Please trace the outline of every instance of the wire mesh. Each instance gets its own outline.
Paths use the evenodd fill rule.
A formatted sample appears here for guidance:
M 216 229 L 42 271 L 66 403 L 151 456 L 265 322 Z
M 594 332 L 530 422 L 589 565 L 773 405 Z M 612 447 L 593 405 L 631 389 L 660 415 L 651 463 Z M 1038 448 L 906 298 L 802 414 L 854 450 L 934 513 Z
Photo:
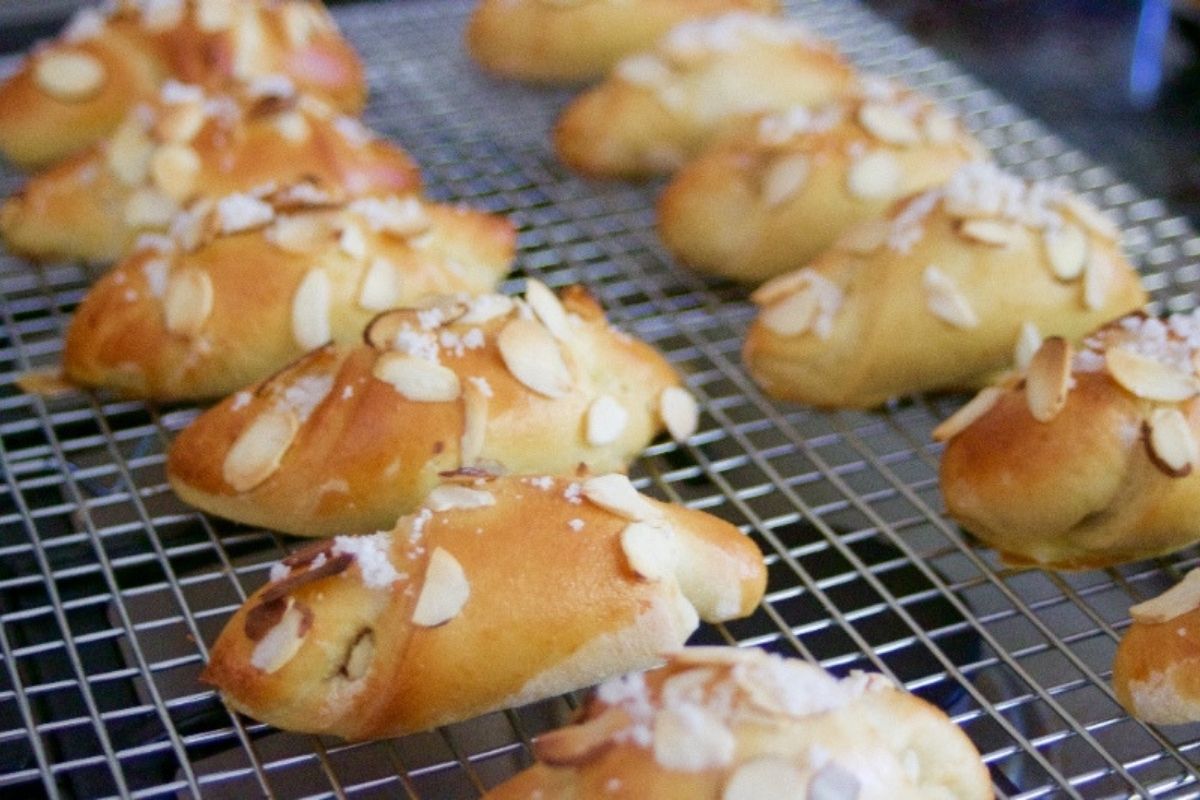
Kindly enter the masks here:
M 943 517 L 931 431 L 963 398 L 912 396 L 874 413 L 821 412 L 765 400 L 739 365 L 740 341 L 752 313 L 743 290 L 674 267 L 652 232 L 655 185 L 583 183 L 555 162 L 545 134 L 570 93 L 496 82 L 471 69 L 460 46 L 465 2 L 416 0 L 339 9 L 339 22 L 364 55 L 373 92 L 367 122 L 405 145 L 424 168 L 430 195 L 509 215 L 520 227 L 518 267 L 506 289 L 532 274 L 552 285 L 588 283 L 622 328 L 658 346 L 683 373 L 704 407 L 700 430 L 687 446 L 655 443 L 631 471 L 640 489 L 714 513 L 742 527 L 765 552 L 770 576 L 766 599 L 749 619 L 701 629 L 694 641 L 752 644 L 809 658 L 839 672 L 862 667 L 882 670 L 948 711 L 983 751 L 999 797 L 1200 797 L 1200 725 L 1158 730 L 1127 718 L 1109 688 L 1110 664 L 1130 603 L 1160 592 L 1200 561 L 1195 549 L 1161 560 L 1075 575 L 1006 570 Z M 229 713 L 198 679 L 209 642 L 290 543 L 283 537 L 206 517 L 180 504 L 164 483 L 164 447 L 198 412 L 81 393 L 51 398 L 21 394 L 15 383 L 23 372 L 59 362 L 64 326 L 96 272 L 75 264 L 31 265 L 0 255 L 0 794 L 63 795 L 473 798 L 530 762 L 530 738 L 565 721 L 577 699 L 567 696 L 398 740 L 356 744 L 277 731 Z M 1200 240 L 1182 218 L 1069 147 L 1010 104 L 850 0 L 797 0 L 789 10 L 837 43 L 863 68 L 903 78 L 958 111 L 1004 165 L 1030 178 L 1059 177 L 1117 217 L 1158 311 L 1194 308 Z M 13 191 L 19 178 L 5 172 L 0 190 Z

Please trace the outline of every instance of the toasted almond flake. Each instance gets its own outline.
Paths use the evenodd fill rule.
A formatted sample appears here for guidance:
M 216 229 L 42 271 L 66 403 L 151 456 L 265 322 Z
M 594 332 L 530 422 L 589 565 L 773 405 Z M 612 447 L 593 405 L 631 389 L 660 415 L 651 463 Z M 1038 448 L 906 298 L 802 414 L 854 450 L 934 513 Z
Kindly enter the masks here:
M 817 294 L 806 288 L 795 292 L 784 299 L 770 305 L 761 312 L 760 321 L 767 329 L 780 336 L 798 336 L 809 331 L 815 322 L 819 307 Z
M 1121 347 L 1110 347 L 1105 354 L 1105 363 L 1108 372 L 1119 385 L 1136 396 L 1145 399 L 1163 402 L 1178 402 L 1192 398 L 1200 391 L 1195 376 L 1176 369 L 1154 359 Z
M 258 228 L 269 224 L 275 216 L 274 208 L 269 204 L 255 197 L 245 194 L 231 194 L 220 199 L 216 205 L 216 219 L 222 233 L 233 234 Z
M 364 677 L 368 671 L 375 654 L 375 647 L 374 634 L 371 630 L 367 630 L 355 641 L 350 650 L 341 671 L 346 679 L 350 681 L 357 681 Z
M 876 200 L 892 198 L 898 194 L 903 178 L 903 170 L 901 164 L 892 154 L 885 151 L 875 151 L 857 160 L 850 168 L 847 175 L 847 188 L 851 196 L 863 200 Z
M 73 51 L 50 51 L 38 58 L 34 70 L 34 81 L 40 89 L 55 99 L 66 102 L 79 102 L 95 96 L 103 87 L 107 74 L 104 64 L 89 52 Z
M 1155 408 L 1146 422 L 1147 431 L 1145 439 L 1149 454 L 1154 464 L 1170 477 L 1185 477 L 1191 473 L 1200 459 L 1195 438 L 1188 420 L 1178 408 Z
M 1036 324 L 1026 319 L 1021 325 L 1014 348 L 1013 362 L 1016 368 L 1023 371 L 1027 369 L 1034 356 L 1042 344 L 1043 338 Z
M 311 254 L 323 243 L 328 241 L 331 235 L 330 227 L 319 216 L 304 214 L 284 215 L 277 217 L 265 235 L 268 241 L 286 252 L 299 255 Z
M 374 377 L 393 386 L 401 395 L 414 402 L 449 402 L 457 399 L 461 393 L 461 387 L 457 374 L 452 370 L 428 360 L 394 351 L 381 353 L 372 369 Z
M 647 498 L 636 490 L 625 475 L 614 473 L 590 478 L 583 483 L 583 494 L 589 501 L 606 510 L 632 521 L 642 521 L 658 519 L 663 516 L 663 512 Z
M 1070 343 L 1060 337 L 1051 337 L 1045 340 L 1033 357 L 1026 372 L 1026 400 L 1030 411 L 1035 420 L 1044 423 L 1051 421 L 1065 406 L 1070 386 L 1072 351 Z
M 286 408 L 266 410 L 243 430 L 228 451 L 223 463 L 223 478 L 228 485 L 239 493 L 250 491 L 265 481 L 279 469 L 283 457 L 291 445 L 299 429 L 299 421 L 294 412 Z
M 372 311 L 380 311 L 397 306 L 402 295 L 402 288 L 400 272 L 394 263 L 382 257 L 376 257 L 365 272 L 359 291 L 358 303 L 362 308 Z
M 689 707 L 690 712 L 685 719 L 677 710 L 665 709 L 655 715 L 653 733 L 653 749 L 655 760 L 664 768 L 686 772 L 694 772 L 723 766 L 732 761 L 736 747 L 736 741 L 731 731 L 714 715 L 702 707 Z
M 185 144 L 191 141 L 202 128 L 207 118 L 203 104 L 197 100 L 168 106 L 161 111 L 154 127 L 156 134 L 163 142 Z
M 673 530 L 660 519 L 647 522 L 632 522 L 623 529 L 620 540 L 622 550 L 632 571 L 644 579 L 651 581 L 660 581 L 673 574 L 678 560 L 678 555 Z
M 276 131 L 287 141 L 295 144 L 299 144 L 307 141 L 311 131 L 309 124 L 303 115 L 295 111 L 290 111 L 278 115 L 272 123 Z
M 289 598 L 287 607 L 278 623 L 273 627 L 259 640 L 251 654 L 250 663 L 254 668 L 269 674 L 276 672 L 294 657 L 303 643 L 306 625 L 303 610 L 293 599 Z
M 632 721 L 628 713 L 619 707 L 610 706 L 598 714 L 579 723 L 554 730 L 540 736 L 534 741 L 533 750 L 537 760 L 551 766 L 571 766 L 585 763 L 590 760 L 609 744 L 617 734 L 628 728 Z
M 209 33 L 213 33 L 229 29 L 233 24 L 235 19 L 235 0 L 196 0 L 195 11 L 195 21 L 200 30 Z
M 1130 615 L 1134 622 L 1145 624 L 1162 624 L 1200 608 L 1200 569 L 1193 569 L 1177 584 L 1159 596 L 1130 607 Z
M 489 491 L 472 488 L 455 484 L 444 484 L 434 488 L 428 495 L 422 505 L 434 512 L 441 512 L 455 510 L 468 510 L 494 506 L 496 502 L 494 495 Z
M 857 776 L 835 762 L 830 761 L 820 768 L 811 778 L 808 787 L 807 800 L 859 800 L 862 786 L 861 782 Z
M 212 311 L 214 303 L 214 292 L 211 278 L 207 272 L 196 268 L 184 268 L 173 273 L 168 282 L 163 300 L 165 325 L 168 331 L 175 334 L 190 337 L 198 335 Z
M 1086 234 L 1077 226 L 1068 223 L 1060 227 L 1046 230 L 1044 237 L 1046 253 L 1052 272 L 1058 280 L 1069 281 L 1077 279 L 1083 271 L 1088 255 L 1089 247 Z
M 938 425 L 932 432 L 932 437 L 935 441 L 942 442 L 948 441 L 969 427 L 988 412 L 1004 394 L 1004 390 L 998 387 L 992 386 L 983 389 L 974 397 L 953 414 Z
M 535 321 L 518 318 L 509 321 L 500 332 L 497 338 L 497 344 L 501 357 L 510 373 L 521 383 L 533 391 L 551 398 L 563 397 L 571 391 L 572 379 L 555 340 L 544 326 Z
M 144 0 L 140 3 L 141 15 L 141 24 L 144 29 L 150 32 L 161 32 L 175 28 L 182 22 L 186 9 L 186 0 Z
M 807 288 L 811 282 L 811 269 L 800 269 L 792 272 L 783 274 L 771 279 L 756 289 L 751 295 L 751 299 L 755 304 L 765 307 L 777 302 L 796 292 Z
M 265 42 L 265 35 L 260 15 L 250 8 L 239 3 L 237 8 L 244 13 L 233 27 L 233 60 L 231 72 L 235 80 L 245 83 L 270 72 L 274 66 L 270 53 L 270 49 Z
M 299 285 L 293 297 L 291 320 L 293 336 L 298 345 L 305 350 L 311 350 L 323 345 L 331 340 L 330 308 L 332 296 L 332 287 L 328 276 L 322 269 L 316 268 L 308 271 Z
M 150 164 L 150 172 L 155 185 L 165 194 L 177 202 L 185 202 L 194 192 L 201 165 L 199 156 L 190 146 L 183 144 L 168 144 L 160 147 L 153 154 Z
M 928 112 L 923 120 L 922 127 L 925 136 L 931 143 L 939 145 L 949 144 L 956 138 L 958 131 L 958 126 L 953 116 L 938 109 L 933 109 Z
M 862 105 L 858 113 L 858 121 L 865 130 L 877 139 L 885 143 L 903 146 L 911 146 L 920 142 L 921 134 L 913 120 L 897 107 L 888 104 L 868 102 Z
M 876 252 L 884 246 L 890 234 L 891 224 L 887 219 L 871 219 L 855 225 L 848 229 L 839 237 L 834 246 L 837 249 L 845 250 L 857 255 L 869 255 Z
M 123 220 L 129 227 L 161 229 L 166 227 L 171 223 L 179 209 L 172 199 L 155 188 L 144 187 L 134 191 L 126 201 L 123 213 Z
M 1006 247 L 1015 243 L 1019 234 L 1019 229 L 1015 225 L 997 220 L 979 219 L 963 220 L 957 227 L 959 235 L 970 241 L 997 247 Z
M 482 454 L 486 438 L 489 401 L 487 396 L 473 380 L 463 386 L 464 416 L 464 425 L 460 443 L 460 466 L 469 466 L 478 461 Z
M 1066 209 L 1085 227 L 1094 233 L 1111 241 L 1117 241 L 1121 235 L 1121 231 L 1113 221 L 1103 212 L 1090 203 L 1074 195 L 1067 195 L 1063 202 Z
M 470 584 L 460 563 L 451 553 L 441 547 L 436 547 L 430 557 L 421 589 L 412 618 L 412 623 L 425 627 L 434 627 L 449 621 L 458 616 L 470 597 Z
M 498 317 L 509 315 L 515 307 L 514 301 L 508 296 L 496 294 L 485 294 L 472 299 L 466 312 L 459 321 L 464 324 L 479 325 Z
M 367 253 L 367 243 L 361 227 L 355 223 L 347 221 L 344 225 L 338 240 L 338 244 L 342 251 L 355 260 L 364 260 Z
M 1107 254 L 1097 248 L 1093 248 L 1087 257 L 1083 280 L 1083 299 L 1085 307 L 1090 310 L 1097 310 L 1104 306 L 1115 277 L 1114 272 L 1115 265 Z
M 673 440 L 680 442 L 686 442 L 697 430 L 699 418 L 699 407 L 693 395 L 681 387 L 672 386 L 664 388 L 659 396 L 659 414 Z
M 136 114 L 131 114 L 115 132 L 107 147 L 106 162 L 109 168 L 122 184 L 129 186 L 137 186 L 144 182 L 149 173 L 150 160 L 154 152 L 154 144 L 138 121 Z
M 408 238 L 427 231 L 430 227 L 431 221 L 421 202 L 416 197 L 404 197 L 390 196 L 385 198 L 364 198 L 350 203 L 349 210 L 361 215 L 372 230 L 382 231 L 400 238 Z
M 792 154 L 774 160 L 763 174 L 761 188 L 762 199 L 769 209 L 777 207 L 791 198 L 803 187 L 810 170 L 810 161 L 805 154 Z
M 328 22 L 323 18 L 319 9 L 306 3 L 290 3 L 282 7 L 281 12 L 284 30 L 288 41 L 294 48 L 301 48 L 308 44 L 314 35 L 320 32 L 328 27 Z
M 534 279 L 528 279 L 526 283 L 525 300 L 538 318 L 550 332 L 553 336 L 561 341 L 569 341 L 571 337 L 571 330 L 566 312 L 557 296 L 541 282 Z
M 797 788 L 803 785 L 805 776 L 795 765 L 780 757 L 774 756 L 765 756 L 742 764 L 730 777 L 723 790 L 722 800 L 789 800 L 796 797 Z
M 614 398 L 608 395 L 600 395 L 590 404 L 586 413 L 586 440 L 589 445 L 597 447 L 612 443 L 619 438 L 627 426 L 629 415 L 626 409 Z
M 956 328 L 967 329 L 976 328 L 979 324 L 979 320 L 969 301 L 949 276 L 936 266 L 930 265 L 923 273 L 923 286 L 928 310 L 935 316 Z

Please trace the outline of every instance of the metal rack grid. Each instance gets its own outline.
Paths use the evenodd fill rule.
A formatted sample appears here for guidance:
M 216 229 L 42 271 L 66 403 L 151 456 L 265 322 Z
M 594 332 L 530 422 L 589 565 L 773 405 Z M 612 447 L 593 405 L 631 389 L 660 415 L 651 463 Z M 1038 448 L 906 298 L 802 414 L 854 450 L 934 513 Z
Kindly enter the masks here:
M 1194 549 L 1166 559 L 1074 575 L 1006 570 L 943 517 L 930 431 L 962 398 L 907 397 L 876 413 L 820 412 L 765 400 L 739 366 L 740 340 L 752 313 L 743 290 L 674 267 L 653 234 L 654 185 L 592 184 L 575 179 L 555 162 L 544 134 L 570 93 L 491 81 L 470 68 L 458 42 L 468 3 L 417 0 L 340 9 L 339 22 L 364 55 L 374 93 L 367 122 L 404 144 L 424 168 L 431 195 L 510 215 L 521 227 L 519 268 L 506 288 L 516 288 L 522 275 L 537 275 L 552 285 L 586 282 L 619 325 L 658 346 L 684 373 L 705 407 L 700 430 L 686 446 L 656 443 L 631 472 L 642 490 L 713 512 L 743 527 L 766 553 L 770 577 L 766 600 L 750 619 L 700 630 L 696 641 L 751 644 L 812 659 L 838 671 L 861 667 L 883 670 L 947 710 L 985 753 L 999 797 L 1200 797 L 1200 726 L 1156 730 L 1126 718 L 1108 686 L 1111 659 L 1131 602 L 1160 592 L 1200 559 Z M 563 722 L 577 698 L 560 698 L 399 740 L 358 744 L 284 733 L 230 714 L 197 678 L 211 641 L 246 594 L 266 580 L 267 567 L 295 542 L 197 514 L 171 496 L 163 474 L 165 444 L 197 413 L 192 407 L 159 408 L 85 393 L 53 398 L 22 395 L 14 383 L 23 372 L 58 362 L 65 324 L 96 272 L 71 263 L 34 266 L 0 257 L 0 795 L 471 798 L 528 764 L 531 737 Z M 861 67 L 904 78 L 960 112 L 1001 163 L 1030 178 L 1061 177 L 1116 216 L 1159 310 L 1188 310 L 1195 305 L 1200 241 L 1185 221 L 1077 153 L 1018 110 L 849 0 L 796 0 L 790 11 L 839 44 Z M 19 178 L 3 173 L 0 190 L 15 190 Z

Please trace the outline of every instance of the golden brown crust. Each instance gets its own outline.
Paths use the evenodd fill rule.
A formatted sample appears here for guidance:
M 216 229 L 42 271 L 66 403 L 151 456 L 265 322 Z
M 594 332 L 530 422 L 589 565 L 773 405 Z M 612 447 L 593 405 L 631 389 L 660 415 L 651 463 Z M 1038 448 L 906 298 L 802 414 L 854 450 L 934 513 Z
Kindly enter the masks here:
M 197 87 L 169 82 L 153 102 L 139 105 L 113 134 L 96 146 L 34 177 L 0 208 L 0 232 L 10 250 L 39 259 L 66 257 L 93 262 L 112 262 L 128 251 L 140 233 L 165 230 L 172 210 L 202 198 L 213 199 L 273 183 L 282 186 L 306 180 L 344 196 L 405 193 L 420 189 L 419 169 L 402 149 L 374 136 L 357 121 L 339 115 L 322 101 L 298 96 L 286 78 L 257 90 L 244 89 L 235 95 L 206 95 Z
M 179 19 L 148 23 L 136 7 L 120 8 L 108 20 L 91 8 L 81 13 L 60 39 L 38 48 L 0 89 L 0 152 L 23 169 L 46 166 L 87 147 L 112 131 L 138 101 L 152 97 L 162 81 L 169 77 L 213 87 L 272 73 L 286 73 L 302 90 L 317 93 L 345 111 L 360 111 L 365 100 L 365 84 L 360 61 L 319 4 L 308 0 L 262 0 L 228 4 L 220 0 L 194 0 Z M 78 60 L 49 81 L 39 79 L 44 61 L 63 55 L 82 56 L 89 62 L 82 76 Z M 196 19 L 205 18 L 203 29 Z
M 831 46 L 811 37 L 794 23 L 753 14 L 733 13 L 680 25 L 664 37 L 653 52 L 633 56 L 619 63 L 605 82 L 579 96 L 562 114 L 554 130 L 554 144 L 559 157 L 573 169 L 594 177 L 640 177 L 672 171 L 701 150 L 724 127 L 743 117 L 766 110 L 830 102 L 853 91 L 854 71 Z
M 213 209 L 203 206 L 176 221 L 181 230 L 166 254 L 149 248 L 135 252 L 94 285 L 76 312 L 67 336 L 63 365 L 68 378 L 80 385 L 113 389 L 124 394 L 164 400 L 195 399 L 228 394 L 270 374 L 326 341 L 357 342 L 365 325 L 379 311 L 433 294 L 488 291 L 507 270 L 515 248 L 515 232 L 506 220 L 457 207 L 426 204 L 413 198 L 365 199 L 295 212 L 273 211 L 286 192 L 265 203 L 241 194 L 225 198 Z M 260 228 L 205 237 L 222 221 L 224 207 L 235 225 L 250 224 L 262 210 Z M 198 235 L 205 240 L 189 251 L 187 240 Z M 401 233 L 387 226 L 401 223 L 407 227 Z M 173 307 L 179 314 L 172 322 L 166 313 Z
M 743 357 L 753 377 L 771 396 L 819 406 L 868 408 L 907 393 L 973 386 L 1009 365 L 1023 324 L 1031 321 L 1043 335 L 1080 336 L 1105 321 L 1139 307 L 1147 298 L 1134 270 L 1111 238 L 1088 229 L 1073 213 L 1055 205 L 1065 224 L 1078 233 L 1083 248 L 1078 273 L 1068 280 L 1057 277 L 1047 252 L 1047 232 L 1035 225 L 983 214 L 966 217 L 943 198 L 962 178 L 983 175 L 986 182 L 1001 182 L 1015 192 L 1014 178 L 1000 177 L 993 167 L 980 164 L 961 169 L 945 190 L 934 190 L 898 205 L 885 223 L 866 223 L 848 232 L 845 239 L 803 269 L 768 282 L 754 296 L 762 311 L 748 332 Z M 1006 237 L 1002 243 L 981 241 L 979 237 L 999 235 Z M 865 232 L 875 240 L 864 247 Z
M 654 662 L 660 649 L 678 646 L 696 625 L 696 609 L 669 569 L 651 581 L 634 572 L 621 540 L 631 521 L 584 498 L 576 504 L 567 498 L 570 479 L 554 479 L 540 486 L 514 476 L 464 484 L 461 488 L 486 494 L 494 504 L 476 508 L 457 508 L 402 518 L 390 535 L 367 538 L 339 537 L 320 561 L 323 569 L 340 567 L 339 554 L 348 547 L 360 553 L 344 572 L 304 583 L 303 573 L 317 568 L 316 560 L 294 568 L 285 585 L 280 579 L 260 590 L 234 615 L 215 644 L 204 679 L 218 687 L 232 707 L 286 729 L 334 734 L 352 739 L 395 736 L 566 691 Z M 680 508 L 651 501 L 650 509 L 665 520 L 679 549 L 686 551 L 697 534 L 719 543 L 719 557 L 710 559 L 707 580 L 737 586 L 747 601 L 732 614 L 746 615 L 761 597 L 766 576 L 757 547 L 733 527 L 709 515 L 680 515 Z M 255 653 L 284 608 L 262 607 L 276 595 L 285 595 L 309 623 L 297 650 L 275 639 Z M 369 658 L 348 659 L 352 644 L 369 636 L 373 644 Z M 439 605 L 444 613 L 425 617 L 431 605 Z M 393 566 L 383 568 L 381 552 Z
M 778 10 L 777 0 L 640 0 L 617 3 L 594 0 L 559 2 L 543 0 L 481 0 L 472 14 L 465 34 L 469 54 L 486 70 L 500 76 L 533 82 L 568 83 L 600 78 L 622 57 L 648 49 L 673 26 L 686 20 L 714 16 L 737 8 L 771 13 Z
M 1195 608 L 1159 622 L 1139 621 L 1136 617 L 1118 646 L 1113 667 L 1113 684 L 1118 699 L 1131 715 L 1154 724 L 1183 724 L 1200 721 L 1200 608 Z

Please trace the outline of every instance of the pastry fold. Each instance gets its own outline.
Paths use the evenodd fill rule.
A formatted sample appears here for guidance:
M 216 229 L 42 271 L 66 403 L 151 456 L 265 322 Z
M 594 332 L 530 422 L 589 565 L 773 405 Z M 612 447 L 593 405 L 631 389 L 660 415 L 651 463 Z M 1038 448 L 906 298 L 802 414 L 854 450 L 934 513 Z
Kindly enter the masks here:
M 203 679 L 216 686 L 232 708 L 284 729 L 335 735 L 355 740 L 398 736 L 570 691 L 657 662 L 660 650 L 678 648 L 702 619 L 713 622 L 748 615 L 762 597 L 766 576 L 761 554 L 752 541 L 729 524 L 707 514 L 656 501 L 637 493 L 622 475 L 577 479 L 536 476 L 463 479 L 434 489 L 420 513 L 400 519 L 391 531 L 363 537 L 340 537 L 294 554 L 272 570 L 272 579 L 236 612 L 214 644 Z
M 203 414 L 178 436 L 169 453 L 168 478 L 179 497 L 203 510 L 238 521 L 307 536 L 368 532 L 389 527 L 400 514 L 411 512 L 445 472 L 464 469 L 569 474 L 583 467 L 595 472 L 622 471 L 665 426 L 682 439 L 696 428 L 696 405 L 672 367 L 651 347 L 609 327 L 598 304 L 578 286 L 568 290 L 562 304 L 542 284 L 532 283 L 528 295 L 538 318 L 524 302 L 500 295 L 445 300 L 428 308 L 386 312 L 370 325 L 363 345 L 321 348 L 270 379 L 238 393 Z
M 515 250 L 515 233 L 509 221 L 459 207 L 427 203 L 411 195 L 341 200 L 308 183 L 278 189 L 262 198 L 244 194 L 229 195 L 214 203 L 202 201 L 175 219 L 171 237 L 151 237 L 93 286 L 77 310 L 67 333 L 63 368 L 72 383 L 161 401 L 190 400 L 226 395 L 264 378 L 325 342 L 357 342 L 364 326 L 381 311 L 442 293 L 489 291 L 507 271 Z
M 1028 184 L 982 162 L 961 168 L 945 186 L 898 203 L 886 218 L 851 227 L 834 246 L 805 267 L 766 282 L 752 297 L 761 309 L 747 336 L 743 357 L 752 376 L 771 396 L 818 406 L 871 408 L 893 397 L 916 392 L 977 386 L 1010 365 L 1023 330 L 1074 338 L 1119 315 L 1140 307 L 1147 298 L 1135 271 L 1119 249 L 1117 229 L 1088 204 L 1046 184 Z

